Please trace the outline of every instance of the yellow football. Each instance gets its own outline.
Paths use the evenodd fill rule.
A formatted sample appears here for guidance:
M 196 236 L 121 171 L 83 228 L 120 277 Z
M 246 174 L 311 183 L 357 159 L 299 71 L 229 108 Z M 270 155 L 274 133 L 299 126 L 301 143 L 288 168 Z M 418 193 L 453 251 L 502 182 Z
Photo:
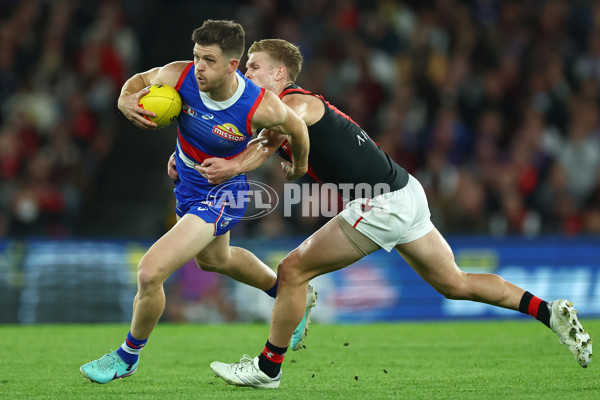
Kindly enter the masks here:
M 140 99 L 139 106 L 156 114 L 156 117 L 146 117 L 151 121 L 157 124 L 158 128 L 164 127 L 172 123 L 180 114 L 182 107 L 182 101 L 178 92 L 171 86 L 160 84 L 162 85 L 152 85 L 147 88 L 150 91 Z

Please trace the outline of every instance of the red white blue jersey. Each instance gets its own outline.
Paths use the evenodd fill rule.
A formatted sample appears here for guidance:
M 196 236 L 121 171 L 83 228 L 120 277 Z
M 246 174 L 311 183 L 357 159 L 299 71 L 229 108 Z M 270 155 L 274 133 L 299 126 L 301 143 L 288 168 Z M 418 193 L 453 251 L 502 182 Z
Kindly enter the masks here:
M 215 227 L 214 235 L 222 235 L 238 223 L 243 216 L 247 205 L 243 193 L 249 189 L 245 174 L 240 174 L 219 185 L 212 185 L 193 167 L 211 157 L 232 158 L 244 150 L 252 135 L 251 120 L 266 91 L 257 86 L 237 71 L 235 76 L 238 81 L 238 88 L 230 99 L 220 102 L 214 101 L 198 88 L 192 61 L 181 74 L 176 87 L 182 99 L 182 111 L 178 118 L 176 160 L 176 166 L 179 177 L 174 191 L 176 199 L 176 213 L 180 217 L 190 213 L 198 216 Z
M 193 168 L 194 164 L 200 164 L 209 157 L 231 158 L 243 151 L 252 135 L 251 122 L 253 116 L 264 95 L 264 89 L 260 88 L 242 75 L 240 71 L 236 71 L 236 76 L 238 80 L 238 87 L 234 95 L 229 99 L 221 102 L 213 101 L 203 92 L 199 90 L 194 73 L 193 62 L 190 62 L 181 75 L 176 87 L 182 99 L 182 110 L 178 119 L 177 158 L 176 163 L 180 181 L 190 190 L 199 194 L 203 194 L 215 188 Z M 237 181 L 246 183 L 246 178 L 243 174 L 233 178 L 226 183 Z

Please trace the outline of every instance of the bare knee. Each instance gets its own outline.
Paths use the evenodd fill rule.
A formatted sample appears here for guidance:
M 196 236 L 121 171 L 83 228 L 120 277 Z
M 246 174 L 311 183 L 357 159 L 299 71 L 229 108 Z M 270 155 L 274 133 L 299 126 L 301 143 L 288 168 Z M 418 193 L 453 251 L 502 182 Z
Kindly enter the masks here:
M 468 299 L 470 297 L 469 282 L 469 276 L 472 274 L 462 271 L 455 262 L 454 254 L 450 251 L 442 253 L 437 262 L 444 267 L 438 272 L 429 277 L 428 282 L 441 294 L 447 299 L 458 300 Z
M 143 257 L 138 264 L 138 273 L 137 275 L 139 288 L 143 290 L 154 290 L 162 286 L 166 278 L 161 272 L 159 268 L 153 263 Z
M 302 284 L 305 280 L 301 269 L 302 265 L 300 261 L 300 256 L 298 251 L 294 250 L 285 257 L 280 263 L 278 267 L 277 273 L 279 285 L 287 285 L 296 286 Z
M 211 272 L 224 273 L 227 262 L 227 257 L 222 256 L 213 256 L 211 257 L 196 257 L 195 259 L 196 263 L 200 269 L 207 272 Z
M 447 251 L 443 251 L 438 262 L 443 263 L 445 266 L 443 275 L 436 279 L 432 286 L 447 299 L 460 300 L 470 299 L 471 295 L 471 291 L 469 285 L 469 277 L 471 274 L 461 270 L 456 263 L 453 252 L 448 247 Z
M 204 271 L 209 272 L 220 272 L 218 267 L 216 264 L 212 264 L 207 262 L 196 259 L 196 263 L 199 268 Z
M 463 300 L 482 301 L 489 302 L 488 300 L 500 301 L 508 296 L 508 290 L 503 279 L 496 275 L 491 274 L 467 273 L 459 270 L 459 273 L 438 285 L 433 285 L 438 292 L 448 299 L 457 300 Z
M 461 271 L 450 278 L 438 283 L 433 284 L 434 288 L 447 299 L 457 300 L 461 300 L 469 298 L 466 282 L 469 274 Z

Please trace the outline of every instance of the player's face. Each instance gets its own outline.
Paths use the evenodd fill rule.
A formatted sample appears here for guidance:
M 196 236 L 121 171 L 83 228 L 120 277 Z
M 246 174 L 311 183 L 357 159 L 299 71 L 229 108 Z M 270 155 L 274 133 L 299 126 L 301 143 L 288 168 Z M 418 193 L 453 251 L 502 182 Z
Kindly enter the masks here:
M 210 92 L 220 87 L 226 79 L 230 65 L 229 60 L 223 54 L 221 48 L 217 45 L 202 46 L 195 43 L 193 51 L 195 75 L 198 85 L 200 91 L 206 92 Z
M 278 69 L 271 57 L 265 52 L 255 52 L 250 55 L 246 64 L 246 71 L 245 76 L 257 85 L 270 91 L 274 91 L 276 83 L 274 79 Z

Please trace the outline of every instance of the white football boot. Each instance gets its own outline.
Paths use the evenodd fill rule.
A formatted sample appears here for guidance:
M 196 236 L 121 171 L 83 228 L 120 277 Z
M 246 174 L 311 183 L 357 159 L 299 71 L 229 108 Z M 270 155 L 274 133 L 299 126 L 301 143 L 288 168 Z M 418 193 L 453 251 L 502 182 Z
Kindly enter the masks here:
M 550 303 L 550 327 L 558 336 L 561 343 L 566 344 L 579 363 L 583 368 L 587 367 L 591 361 L 592 353 L 592 341 L 587 331 L 583 328 L 576 315 L 577 311 L 573 308 L 573 304 L 567 300 L 561 299 Z
M 272 388 L 278 388 L 280 383 L 282 373 L 281 370 L 275 378 L 270 377 L 260 370 L 258 363 L 258 356 L 253 359 L 249 355 L 244 355 L 239 362 L 230 364 L 215 361 L 209 365 L 217 377 L 219 377 L 229 384 L 241 387 L 263 388 L 267 389 Z

